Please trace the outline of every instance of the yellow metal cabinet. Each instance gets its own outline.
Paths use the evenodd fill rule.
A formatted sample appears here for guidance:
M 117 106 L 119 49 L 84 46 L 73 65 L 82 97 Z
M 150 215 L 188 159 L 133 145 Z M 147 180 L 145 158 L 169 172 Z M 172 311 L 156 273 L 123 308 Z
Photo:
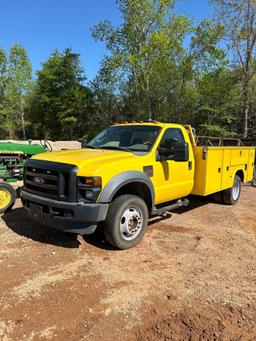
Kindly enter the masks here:
M 192 194 L 204 196 L 232 187 L 235 174 L 240 173 L 244 181 L 251 181 L 253 169 L 254 149 L 253 147 L 226 147 L 222 146 L 214 147 L 213 146 L 205 147 L 198 146 L 194 147 L 195 165 L 195 171 L 194 186 L 192 192 Z

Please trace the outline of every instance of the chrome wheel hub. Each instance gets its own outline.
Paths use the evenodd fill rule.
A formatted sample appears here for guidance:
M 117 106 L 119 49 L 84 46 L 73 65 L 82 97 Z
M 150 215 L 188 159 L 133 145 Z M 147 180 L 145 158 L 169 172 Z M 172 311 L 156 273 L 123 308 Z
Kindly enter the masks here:
M 139 234 L 143 225 L 143 219 L 141 210 L 138 208 L 130 207 L 125 210 L 121 218 L 120 225 L 120 230 L 122 237 L 126 240 L 132 240 L 136 238 Z

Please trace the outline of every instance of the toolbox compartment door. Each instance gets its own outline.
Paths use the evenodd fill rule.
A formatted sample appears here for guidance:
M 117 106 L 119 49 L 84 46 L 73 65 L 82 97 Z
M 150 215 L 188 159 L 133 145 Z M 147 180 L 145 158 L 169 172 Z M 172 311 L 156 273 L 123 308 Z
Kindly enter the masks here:
M 206 147 L 199 146 L 192 148 L 194 149 L 195 163 L 195 177 L 194 186 L 191 194 L 199 195 L 203 196 L 217 192 L 222 189 L 222 183 L 223 161 L 223 149 L 217 148 L 212 148 Z
M 230 188 L 233 184 L 233 180 L 231 168 L 231 160 L 232 158 L 231 151 L 227 149 L 226 149 L 224 150 L 223 151 L 223 157 L 222 176 L 222 188 Z
M 219 149 L 208 149 L 207 161 L 206 174 L 206 184 L 205 195 L 206 195 L 220 191 L 222 188 L 222 184 L 223 162 L 223 150 Z
M 255 150 L 251 149 L 250 151 L 249 149 L 248 158 L 246 179 L 247 182 L 252 181 L 253 178 L 254 166 Z

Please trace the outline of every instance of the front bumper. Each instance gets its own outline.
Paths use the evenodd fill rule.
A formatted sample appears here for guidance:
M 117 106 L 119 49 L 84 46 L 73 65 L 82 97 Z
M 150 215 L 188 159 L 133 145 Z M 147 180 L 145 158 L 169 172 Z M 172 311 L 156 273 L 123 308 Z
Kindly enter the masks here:
M 21 199 L 24 208 L 33 219 L 41 223 L 62 231 L 74 233 L 85 234 L 94 233 L 98 223 L 105 221 L 108 212 L 109 204 L 92 204 L 77 202 L 75 203 L 59 201 L 38 196 L 30 193 L 25 190 L 21 190 Z M 35 211 L 35 207 L 40 209 Z

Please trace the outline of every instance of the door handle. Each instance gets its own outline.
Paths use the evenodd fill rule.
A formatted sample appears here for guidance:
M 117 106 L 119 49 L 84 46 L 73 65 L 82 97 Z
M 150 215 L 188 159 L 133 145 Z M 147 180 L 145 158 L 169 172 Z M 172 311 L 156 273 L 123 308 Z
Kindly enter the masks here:
M 188 170 L 192 170 L 192 161 L 189 161 L 188 164 Z

